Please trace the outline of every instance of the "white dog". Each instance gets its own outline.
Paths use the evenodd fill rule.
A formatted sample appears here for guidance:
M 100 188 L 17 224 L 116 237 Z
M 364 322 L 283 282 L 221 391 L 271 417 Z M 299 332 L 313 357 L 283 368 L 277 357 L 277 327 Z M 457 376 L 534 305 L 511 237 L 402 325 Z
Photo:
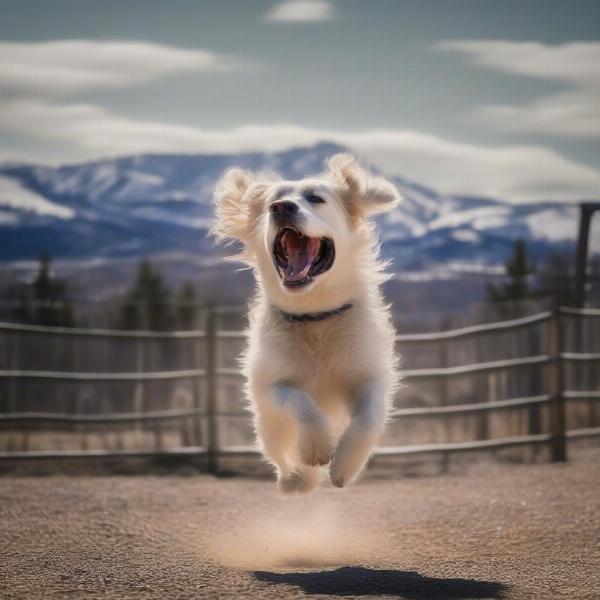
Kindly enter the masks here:
M 242 360 L 258 441 L 266 457 L 275 465 L 281 492 L 309 492 L 319 484 L 320 466 L 330 463 L 328 476 L 335 486 L 342 487 L 353 481 L 363 468 L 383 429 L 391 397 L 397 382 L 393 327 L 378 286 L 385 278 L 370 215 L 392 209 L 399 200 L 396 188 L 385 179 L 368 174 L 348 153 L 330 157 L 324 175 L 299 181 L 284 181 L 273 175 L 258 175 L 234 168 L 225 173 L 215 189 L 216 221 L 213 232 L 220 239 L 240 239 L 245 250 L 236 258 L 252 266 L 259 288 L 250 310 L 249 344 Z

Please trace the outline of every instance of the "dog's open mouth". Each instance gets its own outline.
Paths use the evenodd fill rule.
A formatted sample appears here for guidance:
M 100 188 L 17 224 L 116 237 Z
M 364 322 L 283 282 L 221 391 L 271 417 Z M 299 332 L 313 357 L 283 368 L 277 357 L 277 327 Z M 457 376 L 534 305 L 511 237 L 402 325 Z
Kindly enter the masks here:
M 306 236 L 295 228 L 286 226 L 279 231 L 274 241 L 273 256 L 276 268 L 286 287 L 298 287 L 308 284 L 318 275 L 330 269 L 334 262 L 335 254 L 333 241 L 328 238 L 315 238 Z

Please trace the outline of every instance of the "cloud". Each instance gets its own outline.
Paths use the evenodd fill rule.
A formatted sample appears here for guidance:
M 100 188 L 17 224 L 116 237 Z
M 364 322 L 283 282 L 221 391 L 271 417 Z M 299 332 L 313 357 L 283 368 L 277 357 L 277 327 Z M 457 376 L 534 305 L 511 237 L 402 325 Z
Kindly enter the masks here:
M 546 147 L 518 145 L 498 147 L 488 147 L 458 143 L 420 132 L 407 130 L 368 130 L 352 132 L 310 128 L 292 125 L 251 125 L 224 130 L 212 130 L 132 119 L 115 115 L 101 107 L 89 104 L 72 104 L 60 105 L 42 101 L 17 100 L 0 105 L 0 130 L 34 139 L 47 139 L 70 147 L 72 152 L 69 158 L 86 159 L 100 156 L 152 152 L 234 153 L 252 151 L 275 151 L 325 140 L 334 141 L 351 148 L 389 173 L 400 175 L 431 185 L 446 193 L 482 195 L 501 198 L 514 202 L 546 200 L 577 200 L 595 195 L 600 187 L 600 171 L 573 161 Z
M 216 72 L 239 69 L 249 66 L 234 58 L 203 50 L 191 50 L 144 42 L 122 41 L 59 40 L 37 43 L 22 43 L 0 42 L 0 87 L 5 94 L 24 96 L 66 96 L 95 89 L 120 88 L 145 83 L 170 74 L 188 72 Z
M 574 138 L 600 138 L 600 42 L 577 42 L 555 45 L 532 42 L 525 42 L 481 40 L 456 40 L 439 42 L 436 47 L 443 50 L 460 52 L 470 57 L 474 64 L 505 73 L 553 81 L 567 87 L 566 91 L 541 97 L 522 105 L 493 105 L 484 107 L 477 111 L 477 118 L 483 122 L 505 131 L 525 131 Z
M 448 40 L 437 43 L 438 48 L 466 53 L 471 56 L 476 64 L 493 68 L 505 72 L 583 85 L 600 83 L 598 64 L 600 60 L 600 43 L 590 42 L 578 42 L 556 45 L 552 45 L 535 42 L 525 42 L 482 40 Z
M 330 20 L 334 17 L 334 11 L 331 2 L 324 0 L 286 0 L 274 6 L 267 14 L 264 19 L 268 22 L 275 23 L 320 22 Z

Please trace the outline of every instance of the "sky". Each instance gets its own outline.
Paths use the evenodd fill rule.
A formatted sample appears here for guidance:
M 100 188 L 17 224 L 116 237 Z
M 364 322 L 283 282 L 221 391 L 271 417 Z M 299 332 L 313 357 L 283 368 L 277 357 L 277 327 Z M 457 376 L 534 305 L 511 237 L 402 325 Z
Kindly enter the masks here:
M 389 174 L 400 175 L 444 192 L 498 197 L 515 203 L 546 200 L 580 200 L 600 197 L 600 3 L 595 0 L 368 0 L 109 0 L 0 0 L 0 160 L 61 163 L 143 152 L 238 153 L 248 151 L 275 151 L 325 140 L 345 145 Z

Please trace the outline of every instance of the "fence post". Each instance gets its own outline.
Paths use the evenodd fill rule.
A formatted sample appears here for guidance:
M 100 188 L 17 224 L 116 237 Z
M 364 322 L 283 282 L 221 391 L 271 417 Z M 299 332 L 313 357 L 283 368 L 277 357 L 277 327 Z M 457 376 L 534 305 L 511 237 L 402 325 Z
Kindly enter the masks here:
M 9 381 L 8 398 L 6 412 L 11 413 L 18 412 L 23 410 L 22 405 L 19 401 L 19 393 L 25 396 L 23 389 L 19 390 L 19 383 L 17 379 L 13 378 Z M 21 363 L 21 338 L 18 332 L 14 332 L 13 343 L 9 345 L 9 369 L 14 370 L 19 370 Z M 21 433 L 21 450 L 26 451 L 29 449 L 29 429 L 27 424 L 20 427 Z
M 441 368 L 447 368 L 449 365 L 449 355 L 448 342 L 442 339 L 438 343 L 438 366 Z M 449 402 L 448 385 L 448 381 L 446 377 L 441 377 L 439 384 L 439 404 L 442 406 L 448 406 Z M 449 319 L 444 319 L 442 323 L 442 329 L 445 330 L 450 329 L 450 324 Z
M 218 454 L 219 450 L 218 429 L 217 400 L 217 364 L 218 356 L 216 322 L 216 312 L 213 304 L 207 306 L 206 327 L 206 345 L 207 404 L 208 438 L 207 442 L 208 464 L 208 469 L 210 473 L 218 473 Z
M 159 371 L 163 363 L 162 358 L 163 356 L 161 352 L 157 352 L 156 344 L 153 340 L 148 346 L 148 356 L 149 370 L 152 371 L 158 369 Z M 154 437 L 154 446 L 157 451 L 163 447 L 163 420 L 156 420 L 152 422 L 152 426 Z M 154 398 L 154 394 L 152 394 L 146 402 L 146 408 L 149 410 L 153 410 Z M 154 392 L 154 385 L 150 387 Z M 160 356 L 160 360 L 156 359 Z
M 449 342 L 443 339 L 438 342 L 438 366 L 441 368 L 446 368 L 450 366 L 449 361 Z M 448 379 L 441 376 L 439 384 L 439 404 L 442 406 L 449 406 L 449 392 Z M 442 474 L 448 474 L 450 469 L 450 453 L 444 452 L 441 457 L 441 463 L 440 465 Z M 449 420 L 444 419 L 444 432 L 446 441 L 450 441 L 451 437 L 451 429 Z M 450 317 L 445 317 L 441 322 L 441 330 L 445 331 L 450 329 L 452 324 Z
M 495 372 L 489 372 L 486 378 L 487 388 L 486 401 L 489 403 L 493 403 L 497 401 L 497 390 L 498 386 L 497 381 L 499 375 Z M 479 431 L 479 439 L 485 440 L 489 438 L 490 422 L 491 420 L 489 411 L 483 411 L 480 416 Z
M 551 358 L 549 380 L 549 388 L 551 399 L 550 407 L 551 445 L 551 456 L 553 462 L 563 462 L 567 460 L 566 436 L 565 434 L 566 426 L 564 394 L 564 369 L 561 353 L 563 345 L 562 338 L 562 327 L 559 308 L 555 308 L 549 323 L 549 349 Z
M 193 409 L 198 412 L 193 418 L 191 430 L 192 432 L 192 440 L 190 445 L 194 445 L 198 447 L 202 446 L 203 441 L 202 430 L 202 423 L 203 417 L 201 413 L 202 385 L 202 379 L 197 377 L 192 382 L 192 401 Z M 191 348 L 192 364 L 193 368 L 199 368 L 202 354 L 200 340 L 193 338 L 190 340 Z M 198 324 L 195 319 L 194 325 L 196 329 Z M 183 431 L 185 431 L 185 424 Z
M 144 380 L 140 379 L 134 383 L 134 412 L 139 414 L 145 411 L 144 384 Z M 143 374 L 145 370 L 145 347 L 144 340 L 138 339 L 136 342 L 136 372 Z M 145 424 L 141 421 L 136 421 L 135 428 L 139 435 L 143 440 L 145 436 Z
M 19 361 L 20 355 L 20 337 L 18 332 L 14 332 L 13 334 L 7 334 L 6 336 L 8 351 L 8 369 L 13 370 L 18 370 L 20 367 Z M 14 378 L 10 378 L 8 385 L 8 390 L 7 401 L 5 411 L 9 413 L 17 412 L 23 408 L 18 403 L 18 381 Z
M 541 421 L 541 411 L 539 405 L 531 405 L 528 410 L 528 434 L 533 435 L 540 434 L 542 430 Z M 535 395 L 543 393 L 543 383 L 541 380 L 541 374 L 540 370 L 536 368 L 531 370 L 529 377 L 529 383 L 527 391 L 527 395 Z M 543 348 L 540 348 L 540 329 L 535 327 L 529 329 L 528 342 L 528 355 L 534 355 L 543 353 Z M 539 446 L 533 446 L 532 450 L 534 454 L 538 454 Z

